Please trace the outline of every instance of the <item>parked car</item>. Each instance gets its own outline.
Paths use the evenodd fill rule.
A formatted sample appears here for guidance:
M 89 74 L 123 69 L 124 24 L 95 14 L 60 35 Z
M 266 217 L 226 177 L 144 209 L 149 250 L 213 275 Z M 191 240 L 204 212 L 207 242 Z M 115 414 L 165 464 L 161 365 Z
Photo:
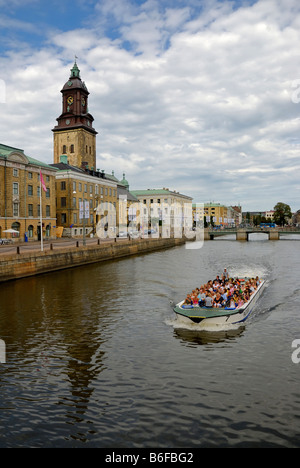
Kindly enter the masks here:
M 128 235 L 129 234 L 125 231 L 120 231 L 117 235 L 117 237 L 124 238 L 126 238 Z

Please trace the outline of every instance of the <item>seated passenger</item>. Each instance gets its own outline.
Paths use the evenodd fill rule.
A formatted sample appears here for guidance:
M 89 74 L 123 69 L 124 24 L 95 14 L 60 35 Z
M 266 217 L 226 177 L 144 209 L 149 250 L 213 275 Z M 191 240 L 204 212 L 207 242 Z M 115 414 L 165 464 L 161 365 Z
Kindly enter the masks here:
M 191 300 L 192 298 L 192 302 L 194 306 L 199 304 L 199 299 L 196 293 L 194 295 L 193 293 Z
M 210 293 L 209 292 L 206 296 L 205 302 L 205 306 L 208 307 L 212 307 L 213 305 L 213 299 Z
M 223 306 L 223 303 L 224 301 L 220 293 L 218 291 L 216 295 L 216 296 L 213 302 L 213 306 L 218 308 Z
M 244 301 L 242 296 L 240 295 L 238 299 L 237 307 L 239 308 L 243 306 L 244 305 Z
M 206 294 L 205 293 L 203 289 L 201 287 L 200 289 L 200 293 L 198 294 L 199 304 L 201 306 L 205 305 Z
M 191 296 L 192 295 L 188 294 L 184 302 L 185 305 L 192 305 L 193 303 L 192 298 L 191 300 Z

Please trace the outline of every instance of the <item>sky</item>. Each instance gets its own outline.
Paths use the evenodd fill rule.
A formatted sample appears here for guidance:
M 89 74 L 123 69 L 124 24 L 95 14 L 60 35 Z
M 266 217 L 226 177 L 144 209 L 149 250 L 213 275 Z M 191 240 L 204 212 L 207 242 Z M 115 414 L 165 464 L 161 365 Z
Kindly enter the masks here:
M 122 179 L 124 172 L 132 190 L 165 187 L 193 197 L 193 201 L 201 203 L 212 202 L 228 205 L 241 205 L 243 211 L 263 211 L 273 209 L 277 202 L 288 203 L 293 211 L 300 210 L 300 0 L 159 0 L 0 0 L 0 143 L 23 149 L 27 155 L 47 163 L 53 163 L 53 129 L 62 110 L 60 90 L 68 79 L 76 55 L 82 78 L 89 91 L 89 110 L 94 118 L 94 126 L 97 131 L 97 168 Z

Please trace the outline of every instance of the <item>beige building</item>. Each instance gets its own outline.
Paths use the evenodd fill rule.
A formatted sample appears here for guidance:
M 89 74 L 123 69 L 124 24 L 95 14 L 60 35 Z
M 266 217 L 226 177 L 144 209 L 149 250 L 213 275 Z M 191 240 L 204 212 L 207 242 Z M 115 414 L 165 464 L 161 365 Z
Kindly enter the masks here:
M 44 163 L 26 155 L 22 149 L 15 148 L 0 144 L 0 238 L 18 238 L 21 240 L 41 240 L 41 231 L 44 239 L 51 239 L 56 237 L 56 217 L 55 194 L 55 181 L 56 169 Z M 40 181 L 40 171 L 46 185 L 47 191 L 41 190 Z M 4 232 L 10 229 L 17 232 L 14 233 Z
M 192 227 L 192 198 L 176 191 L 171 191 L 167 188 L 163 188 L 161 189 L 133 190 L 132 193 L 139 201 L 139 205 L 137 213 L 138 221 L 142 229 L 146 229 L 150 227 L 161 226 L 166 230 L 165 235 L 167 236 L 177 228 L 180 236 L 183 227 Z

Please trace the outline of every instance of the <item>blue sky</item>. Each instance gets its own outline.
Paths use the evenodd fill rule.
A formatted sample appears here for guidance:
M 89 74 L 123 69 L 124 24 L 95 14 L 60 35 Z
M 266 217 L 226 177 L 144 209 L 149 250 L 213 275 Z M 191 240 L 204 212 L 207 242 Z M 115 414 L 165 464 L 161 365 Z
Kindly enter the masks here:
M 90 91 L 89 111 L 93 114 L 97 132 L 97 166 L 107 172 L 113 171 L 121 178 L 124 171 L 132 189 L 168 187 L 191 196 L 198 202 L 214 201 L 226 204 L 241 204 L 244 210 L 270 210 L 279 200 L 290 204 L 293 210 L 300 209 L 299 177 L 300 125 L 300 7 L 298 0 L 219 1 L 215 0 L 146 0 L 52 0 L 0 0 L 0 143 L 23 148 L 28 155 L 51 163 L 53 156 L 52 130 L 61 111 L 60 89 L 67 80 L 76 54 L 82 78 Z

